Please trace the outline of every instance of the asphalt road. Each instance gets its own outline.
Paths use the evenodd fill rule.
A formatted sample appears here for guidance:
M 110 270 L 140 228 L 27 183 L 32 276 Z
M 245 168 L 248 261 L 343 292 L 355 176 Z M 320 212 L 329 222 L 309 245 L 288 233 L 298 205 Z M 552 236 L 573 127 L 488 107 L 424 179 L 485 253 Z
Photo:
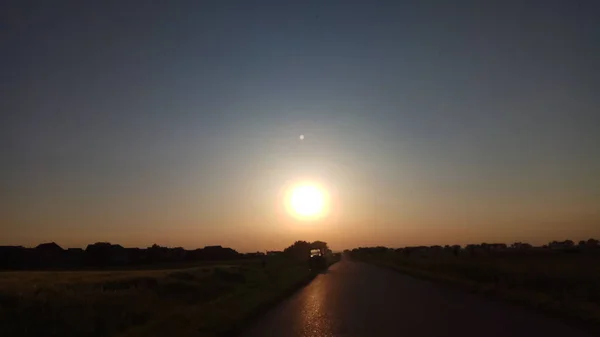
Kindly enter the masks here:
M 503 337 L 513 336 L 576 337 L 591 335 L 538 313 L 509 304 L 485 298 L 431 282 L 417 279 L 384 269 L 362 263 L 343 261 L 336 264 L 304 288 L 266 314 L 247 330 L 243 337 L 274 336 L 307 336 L 316 337 L 338 336 L 342 337 L 369 336 L 416 336 Z

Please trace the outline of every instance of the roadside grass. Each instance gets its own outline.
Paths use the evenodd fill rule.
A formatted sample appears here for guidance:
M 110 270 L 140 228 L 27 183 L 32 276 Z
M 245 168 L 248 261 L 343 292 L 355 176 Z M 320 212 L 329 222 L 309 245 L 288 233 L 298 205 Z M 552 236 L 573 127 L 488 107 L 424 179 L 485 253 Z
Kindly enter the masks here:
M 305 263 L 297 263 L 282 257 L 271 257 L 263 268 L 260 261 L 245 261 L 236 264 L 208 266 L 184 269 L 154 270 L 57 272 L 12 272 L 0 273 L 0 336 L 120 336 L 124 337 L 141 336 L 229 336 L 238 332 L 253 319 L 272 305 L 312 279 L 315 275 L 310 272 Z
M 0 334 L 10 336 L 162 336 L 166 335 L 191 336 L 212 336 L 227 335 L 242 328 L 247 321 L 259 312 L 311 279 L 312 275 L 305 264 L 296 263 L 282 257 L 268 259 L 265 269 L 258 261 L 245 261 L 239 264 L 217 265 L 175 270 L 88 271 L 76 272 L 10 272 L 0 273 Z
M 424 257 L 414 256 L 408 257 L 392 251 L 372 254 L 353 254 L 353 259 L 390 268 L 414 276 L 454 285 L 466 289 L 539 309 L 572 322 L 585 325 L 595 330 L 600 329 L 600 256 L 593 254 L 545 254 L 481 256 L 460 256 L 444 255 Z

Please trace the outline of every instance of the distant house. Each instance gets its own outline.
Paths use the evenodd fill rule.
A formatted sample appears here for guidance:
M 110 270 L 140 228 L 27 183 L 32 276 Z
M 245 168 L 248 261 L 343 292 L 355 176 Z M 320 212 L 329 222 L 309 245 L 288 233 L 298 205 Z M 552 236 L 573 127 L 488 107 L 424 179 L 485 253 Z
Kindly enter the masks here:
M 65 257 L 66 261 L 66 265 L 70 268 L 78 268 L 83 266 L 85 261 L 85 253 L 83 249 L 79 248 L 68 248 L 66 251 Z
M 186 258 L 194 259 L 198 259 L 202 258 L 204 250 L 195 250 L 188 256 L 187 251 L 181 247 L 171 248 L 159 246 L 155 244 L 147 249 L 147 260 L 151 262 L 167 262 L 182 261 Z
M 0 246 L 0 269 L 22 269 L 27 256 L 28 250 L 21 246 Z
M 36 251 L 44 253 L 56 254 L 58 253 L 59 254 L 64 252 L 64 249 L 54 242 L 49 242 L 51 243 L 45 243 L 41 244 L 36 247 L 35 248 Z
M 0 246 L 0 257 L 5 256 L 2 254 L 5 254 L 20 250 L 23 250 L 26 249 L 22 246 Z
M 239 254 L 234 250 L 230 248 L 225 248 L 221 246 L 206 246 L 203 250 L 206 257 L 210 260 L 215 260 L 230 259 L 238 257 Z
M 57 244 L 53 242 L 41 244 L 34 248 L 35 256 L 32 262 L 35 267 L 44 268 L 48 267 L 51 268 L 64 267 L 66 263 L 66 257 L 64 253 L 67 252 Z
M 129 261 L 129 257 L 128 253 L 126 249 L 120 245 L 116 244 L 118 245 L 112 245 L 111 244 L 109 256 L 110 254 L 110 264 L 119 265 L 124 265 L 128 263 Z
M 127 255 L 129 264 L 138 264 L 142 263 L 147 262 L 148 250 L 149 249 L 131 248 L 124 248 L 126 255 Z
M 127 263 L 128 259 L 127 256 L 127 252 L 122 246 L 118 245 L 114 245 L 107 242 L 98 242 L 87 246 L 85 251 L 86 255 L 86 261 L 88 265 L 95 266 L 99 266 L 118 265 Z
M 184 258 L 187 260 L 203 260 L 207 261 L 214 260 L 223 260 L 240 258 L 241 256 L 238 252 L 230 248 L 219 246 L 207 246 L 202 249 L 197 249 L 190 251 L 186 251 L 181 248 L 177 248 L 171 249 L 172 256 Z

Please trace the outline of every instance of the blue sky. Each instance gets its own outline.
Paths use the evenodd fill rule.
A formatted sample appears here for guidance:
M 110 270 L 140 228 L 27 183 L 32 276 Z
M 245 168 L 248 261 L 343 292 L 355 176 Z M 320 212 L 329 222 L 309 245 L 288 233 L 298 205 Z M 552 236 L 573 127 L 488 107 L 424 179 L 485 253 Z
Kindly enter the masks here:
M 600 9 L 591 2 L 564 1 L 482 4 L 474 0 L 453 4 L 442 1 L 261 1 L 181 1 L 158 3 L 79 1 L 49 3 L 40 1 L 27 6 L 15 1 L 1 10 L 0 98 L 2 145 L 1 244 L 30 244 L 53 240 L 71 247 L 104 240 L 140 247 L 155 243 L 191 247 L 221 243 L 242 250 L 271 249 L 305 237 L 326 240 L 342 248 L 370 244 L 400 245 L 522 240 L 542 242 L 565 237 L 576 239 L 598 234 L 600 191 L 600 131 L 600 24 L 596 23 Z M 339 207 L 335 217 L 321 224 L 294 224 L 277 210 L 279 191 L 286 182 L 307 178 L 334 189 Z

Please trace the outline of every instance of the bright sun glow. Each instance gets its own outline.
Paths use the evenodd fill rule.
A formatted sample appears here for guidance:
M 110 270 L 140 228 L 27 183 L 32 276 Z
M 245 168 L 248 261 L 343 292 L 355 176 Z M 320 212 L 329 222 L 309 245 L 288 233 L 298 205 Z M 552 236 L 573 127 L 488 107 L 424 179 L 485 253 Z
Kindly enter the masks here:
M 304 218 L 316 218 L 324 215 L 327 201 L 326 193 L 321 189 L 313 185 L 301 185 L 292 189 L 288 201 L 290 210 L 297 216 Z

